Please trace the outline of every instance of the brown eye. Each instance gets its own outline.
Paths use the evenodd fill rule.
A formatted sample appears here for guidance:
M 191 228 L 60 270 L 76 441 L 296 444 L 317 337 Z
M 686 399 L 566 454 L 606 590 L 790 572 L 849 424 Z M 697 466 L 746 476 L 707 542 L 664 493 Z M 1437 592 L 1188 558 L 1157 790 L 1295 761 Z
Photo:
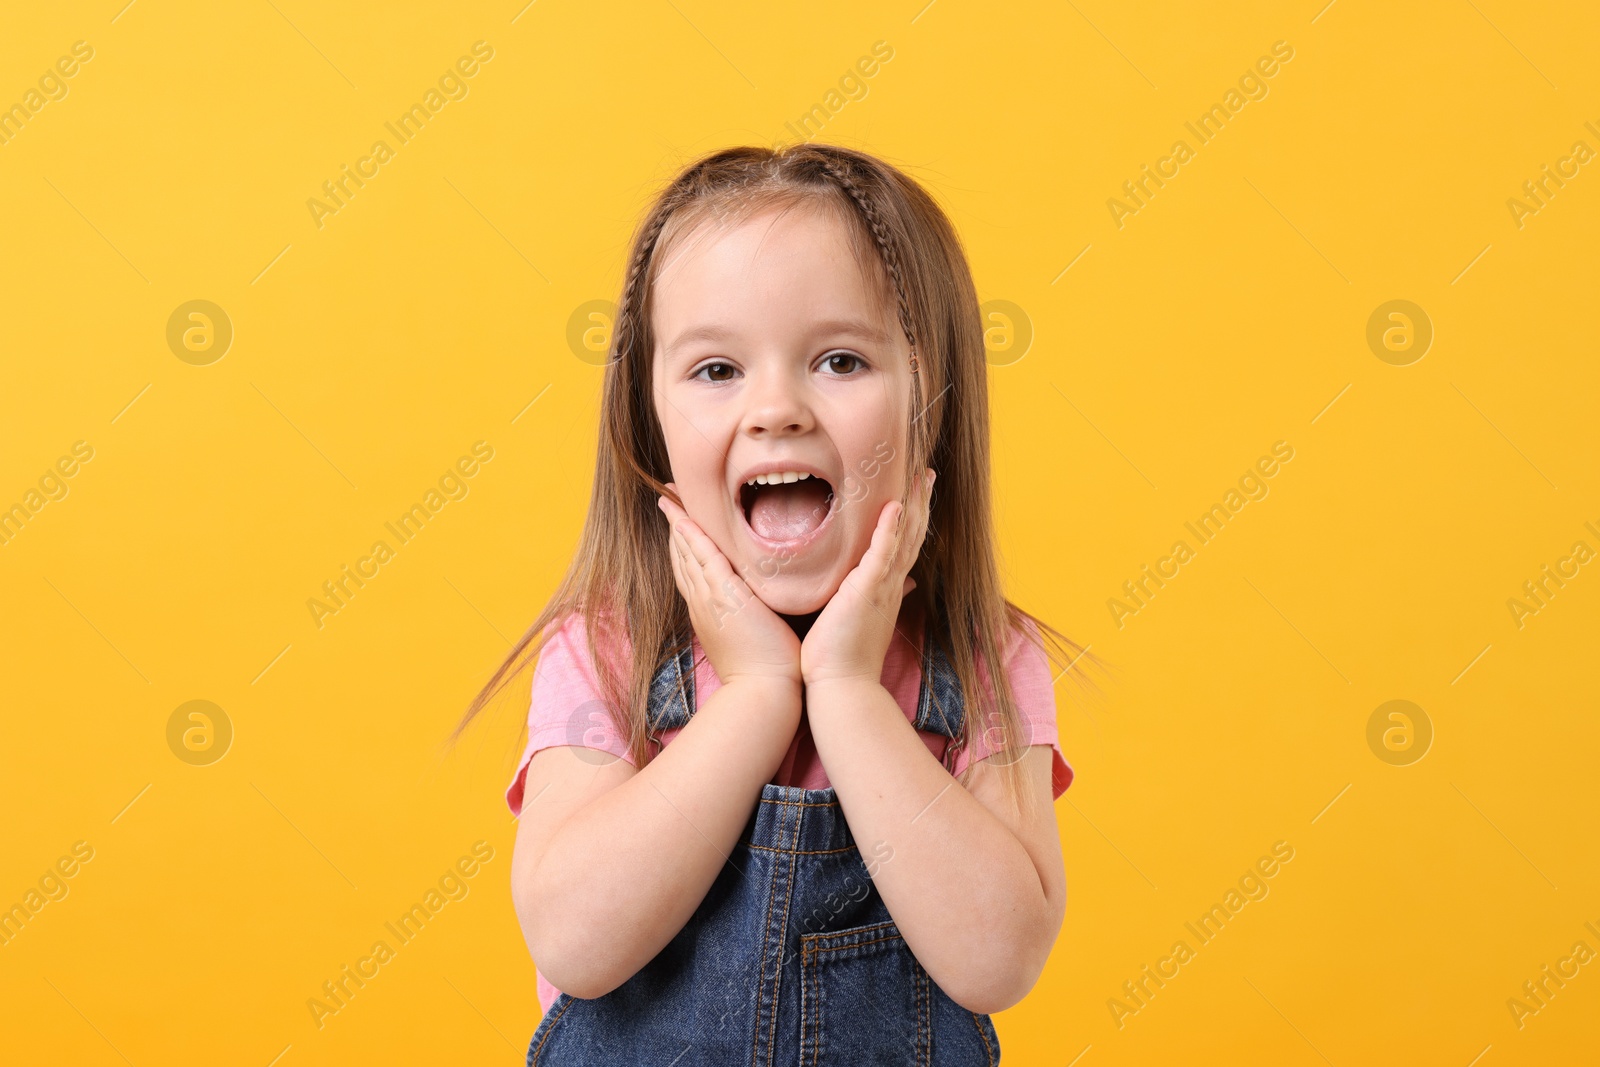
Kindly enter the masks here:
M 865 361 L 858 356 L 852 353 L 842 351 L 829 354 L 825 361 L 836 371 L 842 374 L 847 374 L 861 366 L 865 366 Z M 837 363 L 840 360 L 852 361 L 856 365 L 848 368 L 840 368 Z
M 702 374 L 714 368 L 722 368 L 732 371 L 731 365 L 720 362 L 715 362 L 706 364 L 697 370 L 691 377 L 707 381 L 718 382 L 722 382 L 730 379 L 717 377 L 705 378 L 701 378 Z

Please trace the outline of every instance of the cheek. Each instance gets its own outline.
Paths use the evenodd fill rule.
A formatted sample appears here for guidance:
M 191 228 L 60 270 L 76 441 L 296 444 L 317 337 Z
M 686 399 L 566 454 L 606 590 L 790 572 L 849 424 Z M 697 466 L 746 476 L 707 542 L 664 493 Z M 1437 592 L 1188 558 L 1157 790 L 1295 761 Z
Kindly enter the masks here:
M 865 503 L 872 508 L 874 520 L 888 502 L 900 499 L 907 480 L 907 458 L 903 444 L 880 439 L 870 446 L 867 456 L 857 463 L 857 481 L 864 487 Z
M 852 529 L 853 539 L 859 539 L 863 550 L 870 541 L 872 531 L 887 504 L 898 498 L 905 481 L 905 458 L 899 445 L 880 436 L 864 436 L 851 444 L 848 472 L 837 489 L 845 516 Z
M 688 499 L 688 494 L 701 476 L 705 468 L 704 452 L 708 449 L 705 439 L 681 413 L 668 405 L 664 411 L 658 410 L 658 419 L 673 479 L 678 484 L 681 495 Z
M 738 517 L 734 512 L 734 506 L 728 495 L 725 464 L 722 455 L 690 428 L 691 437 L 678 440 L 678 450 L 669 450 L 675 483 L 689 517 L 727 554 L 730 536 L 737 532 Z
M 848 505 L 847 528 L 849 532 L 849 542 L 855 559 L 865 553 L 870 546 L 875 529 L 887 504 L 896 498 L 889 490 L 887 472 L 883 472 L 873 482 L 858 482 L 858 488 L 864 490 Z

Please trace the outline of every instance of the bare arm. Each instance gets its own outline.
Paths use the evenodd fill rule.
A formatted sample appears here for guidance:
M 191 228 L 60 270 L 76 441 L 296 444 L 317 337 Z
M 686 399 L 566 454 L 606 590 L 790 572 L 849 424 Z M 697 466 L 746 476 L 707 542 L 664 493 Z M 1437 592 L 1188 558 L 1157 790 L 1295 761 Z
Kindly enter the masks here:
M 621 758 L 599 767 L 564 746 L 540 750 L 529 763 L 524 788 L 526 806 L 518 829 L 512 864 L 512 898 L 529 950 L 540 972 L 559 989 L 581 999 L 605 995 L 638 972 L 681 930 L 706 895 L 743 830 L 762 789 L 776 771 L 798 727 L 801 688 L 798 680 L 737 677 L 717 690 L 699 708 L 679 734 L 640 771 Z
M 986 759 L 977 763 L 970 792 L 960 786 L 930 753 L 890 693 L 880 684 L 850 680 L 807 684 L 808 713 L 816 748 L 858 843 L 888 842 L 894 852 L 871 876 L 906 943 L 941 989 L 964 1008 L 987 1015 L 1020 1002 L 1041 974 L 1064 917 L 1066 886 L 1050 784 L 1051 747 L 1030 745 L 1022 759 L 1025 787 L 1041 800 L 1031 818 L 1020 819 L 1007 809 L 993 768 Z

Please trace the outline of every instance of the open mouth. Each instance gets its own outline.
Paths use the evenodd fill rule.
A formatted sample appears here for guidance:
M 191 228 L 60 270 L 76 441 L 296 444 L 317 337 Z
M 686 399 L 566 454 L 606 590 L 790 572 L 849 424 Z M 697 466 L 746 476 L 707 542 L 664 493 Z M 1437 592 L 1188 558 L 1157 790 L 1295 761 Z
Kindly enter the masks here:
M 756 540 L 770 547 L 796 547 L 814 538 L 827 526 L 837 508 L 837 498 L 830 483 L 820 477 L 813 475 L 796 481 L 776 484 L 745 484 L 740 487 L 739 502 L 747 526 Z

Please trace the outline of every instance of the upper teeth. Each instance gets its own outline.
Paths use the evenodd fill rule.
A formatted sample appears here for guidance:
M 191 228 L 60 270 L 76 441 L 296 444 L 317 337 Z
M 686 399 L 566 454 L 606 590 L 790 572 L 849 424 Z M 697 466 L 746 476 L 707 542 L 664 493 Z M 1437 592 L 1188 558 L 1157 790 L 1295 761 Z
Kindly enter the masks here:
M 748 480 L 745 485 L 766 484 L 777 484 L 806 479 L 812 476 L 808 472 L 792 471 L 785 471 L 758 475 Z

